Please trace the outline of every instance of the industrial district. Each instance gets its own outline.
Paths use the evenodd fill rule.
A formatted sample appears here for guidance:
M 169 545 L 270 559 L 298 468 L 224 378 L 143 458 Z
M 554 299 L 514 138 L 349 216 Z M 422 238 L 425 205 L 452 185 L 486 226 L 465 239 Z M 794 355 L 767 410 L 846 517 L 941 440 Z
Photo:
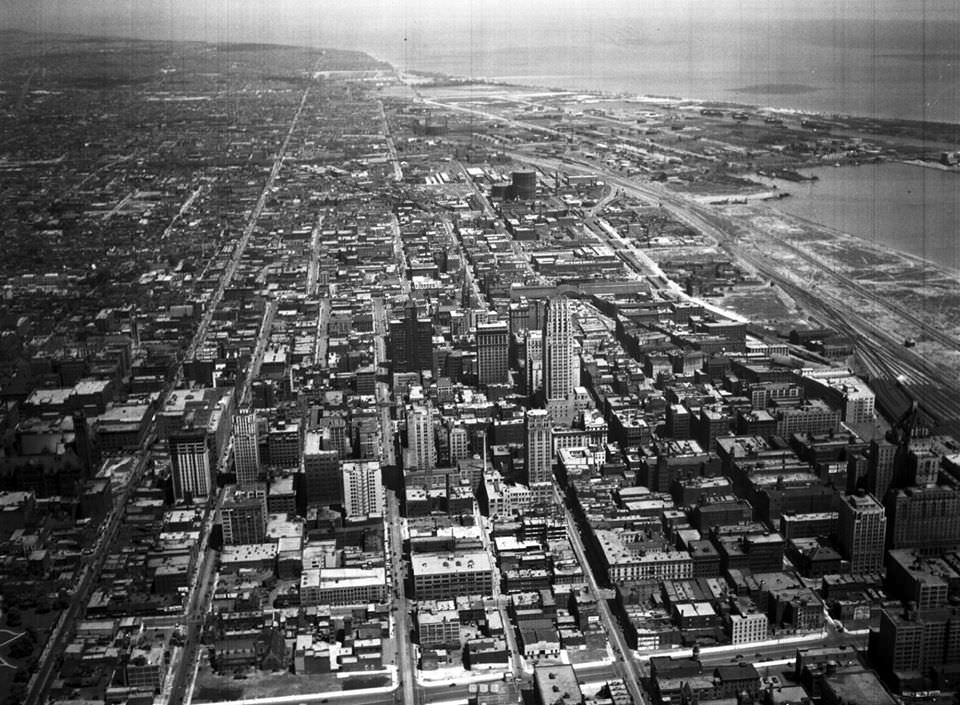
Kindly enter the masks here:
M 894 160 L 952 169 L 959 148 L 954 127 L 796 114 L 673 99 L 585 94 L 409 74 L 361 53 L 267 45 L 142 42 L 53 36 L 8 32 L 0 40 L 0 705 L 433 705 L 734 705 L 956 703 L 960 682 L 960 317 L 955 276 L 776 210 L 809 167 Z

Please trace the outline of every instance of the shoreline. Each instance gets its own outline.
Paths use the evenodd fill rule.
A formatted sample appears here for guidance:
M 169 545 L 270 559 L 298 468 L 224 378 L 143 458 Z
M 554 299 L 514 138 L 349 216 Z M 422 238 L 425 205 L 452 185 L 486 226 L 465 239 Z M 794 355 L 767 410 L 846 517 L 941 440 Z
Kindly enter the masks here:
M 620 99 L 654 103 L 675 102 L 687 108 L 702 106 L 725 106 L 731 109 L 745 109 L 804 117 L 825 118 L 841 120 L 869 120 L 884 124 L 922 125 L 960 128 L 960 121 L 930 120 L 840 112 L 818 111 L 800 108 L 763 105 L 760 101 L 749 102 L 640 93 L 633 91 L 612 91 L 593 88 L 552 86 L 541 84 L 516 82 L 508 76 L 498 77 L 471 77 L 434 70 L 402 67 L 399 61 L 384 57 L 379 50 L 366 47 L 345 48 L 331 45 L 292 44 L 275 42 L 251 42 L 240 40 L 214 42 L 210 40 L 192 38 L 172 39 L 140 37 L 124 33 L 88 34 L 77 32 L 40 31 L 18 27 L 0 28 L 0 35 L 5 34 L 40 37 L 47 36 L 71 40 L 120 41 L 143 43 L 208 45 L 212 47 L 238 45 L 248 45 L 273 49 L 301 49 L 309 51 L 341 51 L 362 54 L 386 67 L 401 79 L 403 74 L 438 77 L 470 83 L 517 88 L 544 90 L 557 93 L 583 93 L 608 99 Z M 784 94 L 773 92 L 766 95 L 792 95 L 803 94 L 792 91 Z M 725 89 L 736 93 L 739 88 Z
M 938 162 L 914 159 L 888 160 L 891 162 L 922 168 L 927 168 L 950 173 L 954 173 L 960 175 L 960 165 L 954 166 L 946 165 Z
M 880 243 L 852 232 L 845 231 L 815 219 L 778 207 L 779 201 L 763 201 L 765 205 L 781 217 L 795 219 L 807 226 L 818 228 L 832 236 L 851 238 L 863 246 L 881 253 L 889 253 L 907 260 L 916 266 L 929 270 L 935 270 L 948 278 L 960 281 L 960 265 L 955 268 L 945 266 L 938 260 L 925 258 L 918 254 L 904 250 L 891 244 Z M 940 169 L 936 164 L 913 160 L 892 159 L 879 162 L 875 165 L 880 169 L 885 164 L 897 164 L 918 169 L 928 168 L 960 175 L 960 169 L 947 167 Z M 820 166 L 805 171 L 834 169 L 835 167 Z M 849 168 L 841 165 L 840 169 Z
M 402 71 L 393 67 L 402 82 L 406 74 L 428 77 L 440 77 L 449 80 L 463 81 L 463 85 L 474 84 L 520 90 L 547 91 L 558 96 L 589 96 L 609 100 L 619 100 L 656 105 L 667 103 L 678 109 L 698 110 L 702 107 L 723 107 L 727 109 L 745 108 L 759 112 L 766 111 L 799 118 L 814 117 L 822 119 L 827 116 L 822 113 L 812 113 L 794 109 L 753 106 L 731 102 L 705 101 L 677 97 L 622 94 L 616 94 L 604 91 L 583 91 L 554 87 L 500 82 L 482 78 L 470 79 L 451 76 L 437 72 Z M 755 194 L 728 194 L 713 196 L 706 195 L 691 197 L 702 205 L 726 205 L 715 201 L 726 200 L 731 206 L 740 203 L 766 206 L 782 217 L 794 218 L 808 227 L 819 228 L 834 237 L 851 239 L 877 253 L 899 258 L 906 264 L 927 269 L 935 269 L 944 276 L 960 282 L 960 269 L 950 269 L 937 262 L 889 245 L 876 243 L 855 233 L 843 231 L 824 223 L 777 208 L 777 204 L 783 197 L 772 191 Z M 960 174 L 960 167 L 950 167 L 934 162 L 915 159 L 886 159 L 879 163 L 898 163 L 919 168 L 926 168 Z M 830 119 L 871 120 L 893 127 L 914 122 L 887 118 L 871 118 L 859 116 L 845 116 L 831 115 Z M 929 124 L 952 125 L 952 123 L 929 123 Z M 813 169 L 825 169 L 830 167 L 818 166 Z
M 744 110 L 803 118 L 827 119 L 837 121 L 866 121 L 891 128 L 899 126 L 933 126 L 960 128 L 960 122 L 920 121 L 912 119 L 820 112 L 794 108 L 769 106 L 753 103 L 636 93 L 628 91 L 617 92 L 592 88 L 577 88 L 513 82 L 507 76 L 500 79 L 485 77 L 472 78 L 445 72 L 403 67 L 373 50 L 363 48 L 341 49 L 331 46 L 293 45 L 292 44 L 257 43 L 259 48 L 284 49 L 298 48 L 308 51 L 341 51 L 362 54 L 381 66 L 379 70 L 391 72 L 402 83 L 409 88 L 415 88 L 409 77 L 421 77 L 434 80 L 445 80 L 466 85 L 472 84 L 517 91 L 532 91 L 551 95 L 648 104 L 683 110 L 697 110 L 703 107 L 721 107 L 728 110 Z M 181 44 L 206 45 L 212 47 L 247 44 L 241 41 L 219 42 L 190 39 L 148 39 L 125 35 L 101 35 L 70 32 L 39 32 L 21 29 L 7 29 L 2 32 L 36 37 L 47 36 L 59 37 L 68 40 L 116 41 L 172 45 Z M 828 225 L 775 208 L 776 201 L 760 201 L 776 213 L 796 218 L 809 225 L 814 225 L 836 235 L 852 238 L 876 251 L 900 256 L 916 264 L 931 267 L 953 278 L 960 278 L 960 271 L 948 269 L 937 263 L 888 245 L 881 246 L 855 234 L 835 229 Z M 960 169 L 922 160 L 890 159 L 889 161 L 918 167 L 960 173 Z M 882 135 L 896 142 L 897 134 Z M 730 195 L 731 202 L 744 196 Z M 430 83 L 425 83 L 419 88 L 429 88 Z
M 881 245 L 851 233 L 846 232 L 803 216 L 773 208 L 777 215 L 787 221 L 793 219 L 807 227 L 814 228 L 833 238 L 855 240 L 857 244 L 876 253 L 887 255 L 900 259 L 910 264 L 927 270 L 934 269 L 947 278 L 955 279 L 960 283 L 960 269 L 955 270 L 947 268 L 938 263 L 888 245 Z
M 697 109 L 703 107 L 717 107 L 732 110 L 745 110 L 804 118 L 812 118 L 845 121 L 872 121 L 886 125 L 934 126 L 960 128 L 960 121 L 928 120 L 810 110 L 796 107 L 781 107 L 765 105 L 760 102 L 748 102 L 619 91 L 601 90 L 593 88 L 555 86 L 535 83 L 516 82 L 509 76 L 487 76 L 471 77 L 424 69 L 404 68 L 365 49 L 366 54 L 377 61 L 390 65 L 401 80 L 404 74 L 417 76 L 439 78 L 460 82 L 464 85 L 472 84 L 544 91 L 560 94 L 584 94 L 599 97 L 606 100 L 623 100 L 663 105 L 671 102 L 677 109 Z

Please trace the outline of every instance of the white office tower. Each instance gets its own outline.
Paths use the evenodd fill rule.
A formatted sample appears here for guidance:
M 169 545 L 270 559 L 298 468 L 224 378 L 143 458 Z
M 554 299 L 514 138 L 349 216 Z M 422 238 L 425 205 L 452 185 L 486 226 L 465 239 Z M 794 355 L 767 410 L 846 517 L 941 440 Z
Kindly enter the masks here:
M 406 467 L 417 470 L 429 470 L 436 467 L 437 458 L 432 414 L 429 406 L 417 404 L 409 407 L 407 415 L 408 452 L 406 460 Z
M 538 330 L 529 330 L 526 335 L 526 348 L 525 369 L 527 394 L 532 396 L 540 390 L 543 384 L 543 332 Z
M 185 429 L 171 434 L 168 439 L 175 501 L 182 501 L 190 496 L 194 501 L 205 500 L 209 495 L 213 486 L 213 473 L 210 461 L 210 454 L 207 444 L 207 435 L 205 429 Z
M 370 518 L 382 518 L 385 512 L 385 497 L 380 462 L 375 460 L 356 461 L 344 462 L 342 466 L 342 476 L 344 492 L 344 507 L 347 520 L 362 520 Z
M 260 468 L 260 460 L 257 430 L 257 419 L 256 412 L 252 409 L 238 411 L 234 419 L 233 426 L 233 442 L 234 462 L 237 481 L 237 485 L 242 488 L 252 487 L 258 483 Z
M 554 425 L 570 426 L 575 418 L 574 397 L 574 389 L 579 383 L 579 362 L 576 352 L 573 334 L 569 300 L 563 296 L 549 300 L 547 307 L 547 313 L 543 341 L 544 378 L 546 406 Z

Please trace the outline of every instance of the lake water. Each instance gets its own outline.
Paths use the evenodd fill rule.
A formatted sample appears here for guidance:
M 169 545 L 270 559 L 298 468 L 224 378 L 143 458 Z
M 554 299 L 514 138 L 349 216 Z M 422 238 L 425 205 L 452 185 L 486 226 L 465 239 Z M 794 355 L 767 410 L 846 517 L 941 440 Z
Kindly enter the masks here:
M 739 21 L 706 21 L 695 16 L 682 22 L 650 21 L 639 11 L 616 18 L 585 18 L 579 23 L 565 26 L 544 18 L 536 28 L 507 25 L 494 29 L 481 23 L 450 42 L 431 43 L 413 26 L 400 50 L 388 43 L 380 54 L 404 67 L 555 87 L 685 97 L 824 113 L 957 122 L 960 108 L 960 25 L 926 27 L 910 22 L 865 24 L 806 20 L 760 21 L 744 17 Z
M 820 168 L 803 172 L 818 175 L 819 181 L 798 183 L 782 183 L 781 188 L 792 193 L 790 197 L 777 202 L 776 208 L 854 235 L 878 245 L 893 248 L 922 258 L 960 273 L 960 173 L 891 162 L 869 165 Z
M 640 0 L 354 0 L 345 3 L 328 0 L 170 0 L 158 3 L 123 0 L 11 0 L 0 25 L 32 30 L 173 40 L 266 42 L 363 50 L 403 68 L 555 87 L 736 102 L 785 109 L 960 123 L 960 3 L 956 0 L 844 0 Z M 789 184 L 794 197 L 782 202 L 783 209 L 959 270 L 957 228 L 960 175 L 887 163 L 882 166 L 822 170 L 816 185 Z
M 350 0 L 167 0 L 157 3 L 126 0 L 9 0 L 6 12 L 0 11 L 0 27 L 172 40 L 255 41 L 364 50 L 404 68 L 568 88 L 727 101 L 819 112 L 960 122 L 960 3 L 955 0 L 843 0 L 617 0 Z

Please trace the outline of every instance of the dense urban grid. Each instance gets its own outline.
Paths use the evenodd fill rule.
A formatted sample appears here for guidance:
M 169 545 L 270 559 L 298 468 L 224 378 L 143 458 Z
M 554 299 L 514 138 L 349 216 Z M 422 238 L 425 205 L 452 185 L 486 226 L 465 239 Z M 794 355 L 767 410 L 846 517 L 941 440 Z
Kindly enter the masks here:
M 4 246 L 0 316 L 0 692 L 2 704 L 85 703 L 174 705 L 231 701 L 330 703 L 602 705 L 953 702 L 960 678 L 960 459 L 956 368 L 960 311 L 928 270 L 919 289 L 917 265 L 763 210 L 812 164 L 895 158 L 953 163 L 956 155 L 936 126 L 777 115 L 744 108 L 547 91 L 406 74 L 359 53 L 254 45 L 177 44 L 46 37 L 39 56 L 32 36 L 7 32 L 0 43 L 0 222 Z M 920 129 L 937 151 L 913 147 Z

